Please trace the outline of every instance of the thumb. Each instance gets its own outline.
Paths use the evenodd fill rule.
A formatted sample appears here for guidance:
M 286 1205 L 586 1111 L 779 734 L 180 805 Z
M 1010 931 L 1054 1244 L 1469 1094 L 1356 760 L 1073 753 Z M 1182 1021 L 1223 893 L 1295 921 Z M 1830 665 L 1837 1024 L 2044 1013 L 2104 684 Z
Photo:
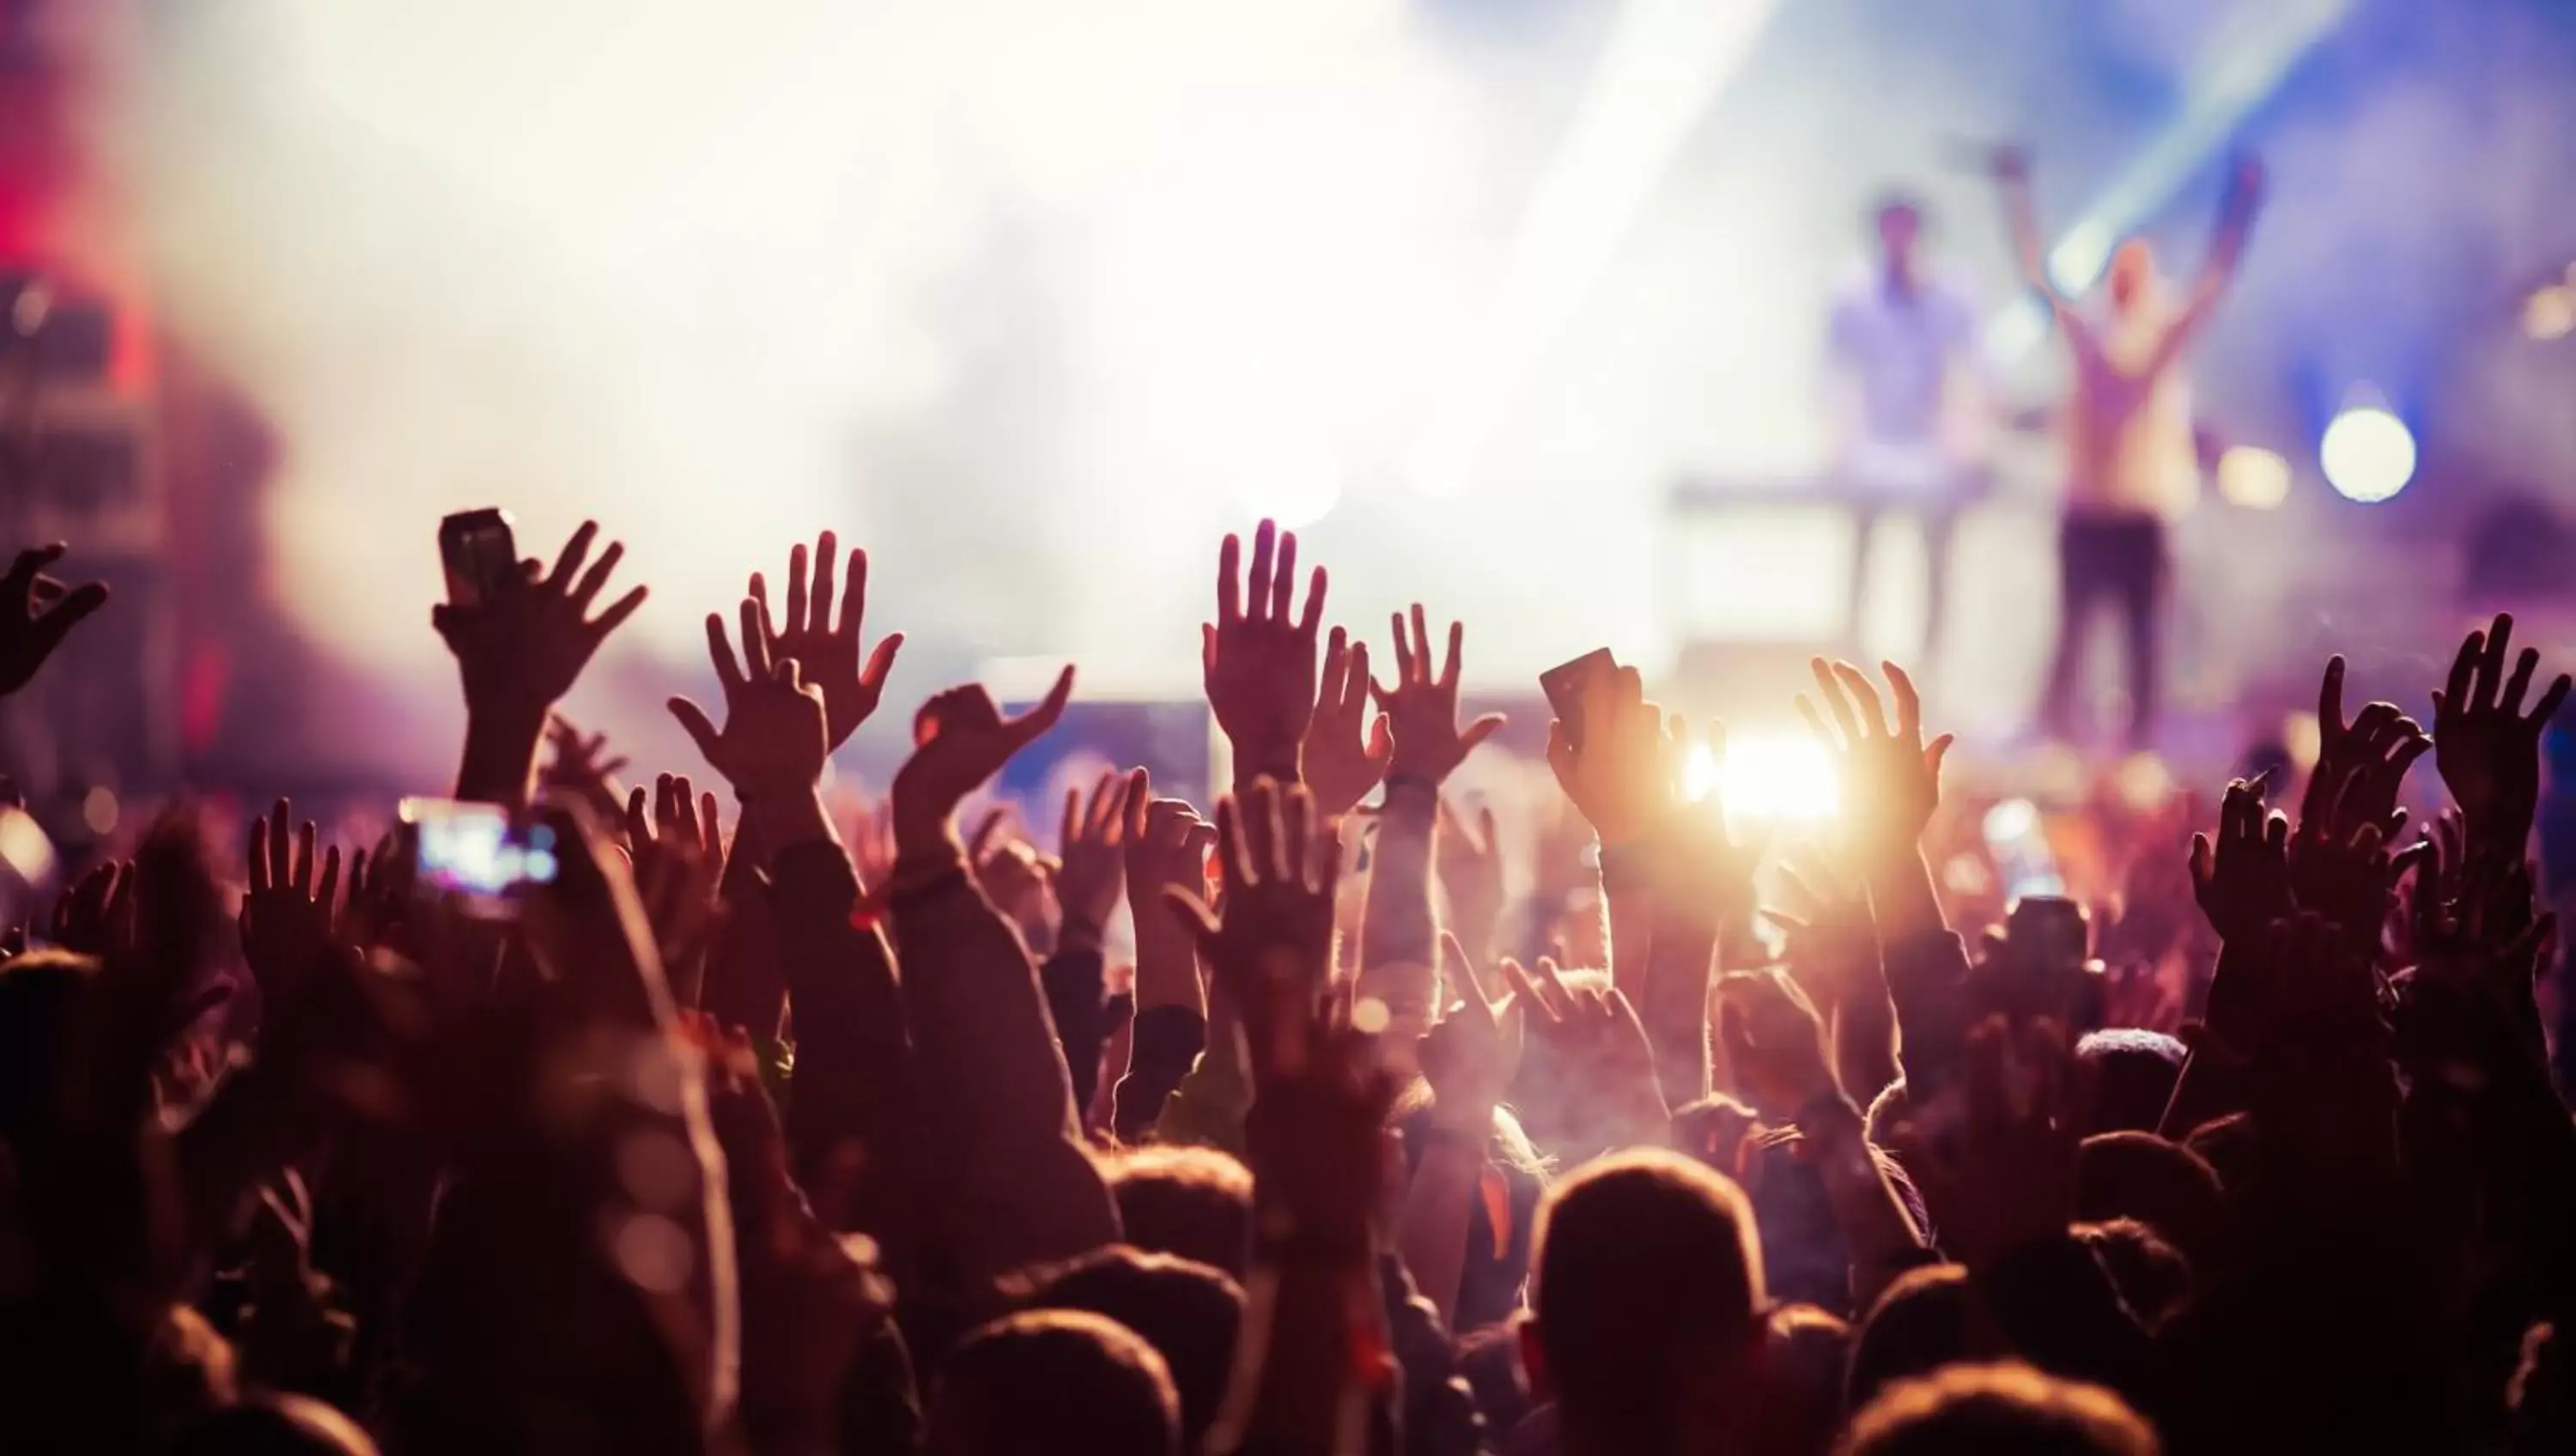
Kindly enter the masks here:
M 1197 894 L 1183 886 L 1167 885 L 1162 888 L 1161 895 L 1167 909 L 1198 946 L 1202 954 L 1211 954 L 1220 930 L 1219 922 Z
M 1504 715 L 1498 713 L 1483 716 L 1470 725 L 1460 736 L 1460 746 L 1462 754 L 1470 752 L 1488 738 L 1507 721 Z
M 710 765 L 719 767 L 720 734 L 705 712 L 686 696 L 676 696 L 668 700 L 667 706 Z
M 888 678 L 905 639 L 902 633 L 891 633 L 879 642 L 869 657 L 860 675 L 862 685 L 871 689 L 879 689 Z
M 1061 717 L 1071 695 L 1075 678 L 1075 669 L 1069 663 L 1061 672 L 1045 699 L 1029 712 L 1010 722 L 1011 740 L 1015 746 L 1026 744 L 1051 729 Z

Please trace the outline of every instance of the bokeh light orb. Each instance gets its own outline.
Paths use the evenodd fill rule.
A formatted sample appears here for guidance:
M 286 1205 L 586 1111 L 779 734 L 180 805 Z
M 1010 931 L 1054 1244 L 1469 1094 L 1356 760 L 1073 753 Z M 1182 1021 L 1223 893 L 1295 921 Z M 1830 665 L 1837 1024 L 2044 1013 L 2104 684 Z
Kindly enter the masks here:
M 2409 429 L 2393 412 L 2373 404 L 2345 408 L 2328 426 L 2319 445 L 2320 464 L 2330 485 L 2343 497 L 2361 503 L 2379 503 L 2394 497 L 2412 480 L 2417 464 L 2417 445 Z
M 2217 470 L 2217 485 L 2223 500 L 2245 509 L 2274 510 L 2287 500 L 2293 478 L 2289 462 L 2278 452 L 2257 446 L 2240 445 L 2229 448 L 2221 457 Z

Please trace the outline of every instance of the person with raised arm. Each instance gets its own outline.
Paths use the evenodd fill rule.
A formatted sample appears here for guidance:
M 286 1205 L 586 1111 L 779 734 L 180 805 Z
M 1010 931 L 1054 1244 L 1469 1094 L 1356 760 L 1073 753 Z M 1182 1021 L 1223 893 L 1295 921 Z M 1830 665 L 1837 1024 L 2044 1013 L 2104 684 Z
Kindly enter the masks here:
M 1361 997 L 1378 999 L 1389 1010 L 1386 1049 L 1407 1070 L 1415 1041 L 1429 1030 L 1440 1008 L 1433 1003 L 1477 992 L 1473 984 L 1441 990 L 1436 972 L 1439 953 L 1431 874 L 1441 786 L 1474 749 L 1505 722 L 1501 715 L 1486 715 L 1462 726 L 1457 718 L 1463 623 L 1450 624 L 1445 654 L 1435 667 L 1424 608 L 1418 603 L 1390 620 L 1395 642 L 1393 682 L 1372 684 L 1372 691 L 1392 728 L 1393 745 L 1368 881 L 1357 969 Z
M 729 781 L 741 806 L 733 858 L 754 876 L 739 910 L 767 919 L 796 1028 L 795 1093 L 784 1111 L 784 1133 L 798 1179 L 832 1227 L 862 1231 L 877 1239 L 888 1267 L 905 1286 L 922 1267 L 932 1210 L 925 1206 L 922 1088 L 889 943 L 863 897 L 885 887 L 863 885 L 821 802 L 821 780 L 830 748 L 850 735 L 877 705 L 868 678 L 880 680 L 898 637 L 886 638 L 863 670 L 855 650 L 865 558 L 854 551 L 848 593 L 830 643 L 812 636 L 811 624 L 831 618 L 833 537 L 822 537 L 824 567 L 806 596 L 801 546 L 791 566 L 789 629 L 775 632 L 761 596 L 745 600 L 744 651 L 775 654 L 767 681 L 744 674 L 717 615 L 706 621 L 710 654 L 725 698 L 723 727 L 687 698 L 673 699 L 671 708 L 713 767 Z M 777 677 L 789 665 L 796 671 L 794 689 Z M 846 634 L 849 651 L 832 645 Z
M 1331 968 L 1338 848 L 1305 791 L 1262 780 L 1217 805 L 1216 843 L 1222 878 L 1221 914 L 1179 889 L 1167 897 L 1240 1013 L 1252 1095 L 1244 1142 L 1254 1176 L 1255 1240 L 1234 1380 L 1207 1449 L 1216 1456 L 1360 1456 L 1391 1417 L 1394 1376 L 1378 1273 L 1377 1220 L 1386 1169 L 1385 1121 L 1396 1091 L 1370 1036 L 1351 1027 L 1349 986 Z
M 441 603 L 432 608 L 432 624 L 456 659 L 467 710 L 467 735 L 454 798 L 518 807 L 529 801 L 538 751 L 554 709 L 608 636 L 643 604 L 648 588 L 638 585 L 594 616 L 591 611 L 624 553 L 623 542 L 611 542 L 594 561 L 588 556 L 600 530 L 596 522 L 585 521 L 567 542 L 549 571 L 532 558 L 487 599 L 473 604 Z
M 2068 480 L 2059 538 L 2061 624 L 2039 716 L 2044 731 L 2068 739 L 2079 731 L 2076 697 L 2086 628 L 2096 604 L 2109 599 L 2120 612 L 2128 644 L 2129 742 L 2149 742 L 2160 705 L 2163 634 L 2160 617 L 2169 579 L 2169 526 L 2192 506 L 2199 481 L 2190 389 L 2179 361 L 2206 330 L 2241 260 L 2265 188 L 2262 164 L 2250 154 L 2236 159 L 2208 260 L 2179 306 L 2167 301 L 2150 244 L 2130 238 L 2112 254 L 2105 289 L 2108 315 L 2096 320 L 2063 293 L 2052 273 L 2030 191 L 2030 158 L 2018 147 L 2004 147 L 1992 156 L 2017 263 L 2027 284 L 2046 303 L 2070 353 L 2072 368 L 2064 425 Z
M 1215 620 L 1202 623 L 1201 652 L 1204 690 L 1213 717 L 1228 743 L 1237 794 L 1264 777 L 1284 786 L 1304 783 L 1308 753 L 1314 750 L 1336 801 L 1333 812 L 1346 812 L 1370 786 L 1350 782 L 1368 770 L 1343 762 L 1343 746 L 1333 731 L 1354 691 L 1366 693 L 1365 654 L 1357 655 L 1358 682 L 1352 683 L 1353 657 L 1325 664 L 1333 675 L 1318 684 L 1319 631 L 1329 583 L 1324 567 L 1313 568 L 1302 608 L 1295 601 L 1297 537 L 1265 519 L 1258 525 L 1247 564 L 1240 538 L 1229 533 L 1220 545 Z M 1239 1151 L 1249 1088 L 1228 985 L 1210 976 L 1204 1009 L 1203 1050 L 1155 1115 L 1162 1138 Z M 1149 813 L 1141 842 L 1151 845 L 1153 883 L 1136 881 L 1138 895 L 1200 887 L 1184 881 L 1207 841 L 1190 831 L 1197 814 L 1175 801 Z M 1197 1003 L 1197 959 L 1184 979 L 1182 949 L 1139 917 L 1139 1025 L 1148 1009 Z M 1186 1041 L 1177 1009 L 1159 1017 L 1157 1052 L 1170 1053 Z M 1161 1080 L 1157 1075 L 1137 1084 L 1139 1111 Z M 1338 709 L 1328 714 L 1320 704 L 1329 697 Z

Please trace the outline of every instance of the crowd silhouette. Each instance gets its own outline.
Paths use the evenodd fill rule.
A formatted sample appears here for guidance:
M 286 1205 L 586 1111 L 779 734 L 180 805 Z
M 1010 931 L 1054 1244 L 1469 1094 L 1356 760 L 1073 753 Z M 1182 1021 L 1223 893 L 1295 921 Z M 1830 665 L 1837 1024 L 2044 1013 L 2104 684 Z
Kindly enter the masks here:
M 1384 656 L 1329 618 L 1327 574 L 1267 522 L 1223 544 L 1201 650 L 1207 704 L 1231 749 L 1231 790 L 1193 806 L 1130 770 L 1069 796 L 1048 846 L 959 814 L 1064 713 L 1076 669 L 1016 716 L 975 683 L 929 697 L 886 794 L 855 821 L 824 789 L 831 755 L 880 710 L 901 637 L 867 635 L 867 558 L 826 535 L 705 625 L 721 701 L 671 701 L 705 768 L 621 788 L 609 741 L 562 726 L 555 708 L 646 591 L 612 592 L 622 549 L 585 524 L 558 553 L 432 612 L 457 665 L 468 723 L 452 798 L 506 809 L 552 857 L 498 912 L 438 889 L 403 836 L 343 846 L 278 802 L 230 856 L 182 803 L 9 936 L 0 997 L 0 1449 L 29 1452 L 1324 1453 L 2576 1452 L 2576 1127 L 2553 1082 L 2541 999 L 2557 936 L 2527 856 L 2542 798 L 2541 733 L 2570 690 L 2500 617 L 2462 642 L 2425 727 L 2387 702 L 2344 713 L 2341 659 L 2322 678 L 2320 755 L 2301 783 L 2237 779 L 2208 825 L 2133 821 L 2100 831 L 2135 847 L 2117 907 L 2023 902 L 1948 876 L 1947 752 L 1904 671 L 1819 661 L 1801 709 L 1839 775 L 1837 816 L 1794 844 L 1685 793 L 1684 763 L 1724 734 L 1667 717 L 1631 668 L 1592 678 L 1547 740 L 1562 804 L 1512 875 L 1495 824 L 1447 789 L 1500 720 L 1461 721 L 1461 627 L 1400 615 Z M 0 577 L 0 694 L 20 690 L 110 602 L 47 546 Z M 2427 756 L 2451 807 L 2410 829 L 2403 782 Z

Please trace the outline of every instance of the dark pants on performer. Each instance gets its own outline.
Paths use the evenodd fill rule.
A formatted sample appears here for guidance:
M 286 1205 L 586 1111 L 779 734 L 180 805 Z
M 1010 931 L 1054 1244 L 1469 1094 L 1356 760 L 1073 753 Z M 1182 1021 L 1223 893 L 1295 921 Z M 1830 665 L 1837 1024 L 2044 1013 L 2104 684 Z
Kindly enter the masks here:
M 2167 528 L 2153 515 L 2069 513 L 2060 532 L 2061 610 L 2058 641 L 2041 710 L 2042 727 L 2059 738 L 2076 736 L 2076 696 L 2087 630 L 2097 604 L 2107 601 L 2119 612 L 2126 642 L 2129 696 L 2133 713 L 2127 736 L 2132 747 L 2145 745 L 2152 731 L 2159 705 L 2162 640 L 2161 607 L 2168 570 Z
M 1862 635 L 1862 618 L 1870 565 L 1882 517 L 1892 514 L 1912 514 L 1920 524 L 1926 554 L 1926 581 L 1922 657 L 1928 663 L 1940 650 L 1948 600 L 1951 550 L 1959 508 L 1953 503 L 1899 506 L 1872 503 L 1852 507 L 1854 532 L 1844 636 L 1856 651 Z

